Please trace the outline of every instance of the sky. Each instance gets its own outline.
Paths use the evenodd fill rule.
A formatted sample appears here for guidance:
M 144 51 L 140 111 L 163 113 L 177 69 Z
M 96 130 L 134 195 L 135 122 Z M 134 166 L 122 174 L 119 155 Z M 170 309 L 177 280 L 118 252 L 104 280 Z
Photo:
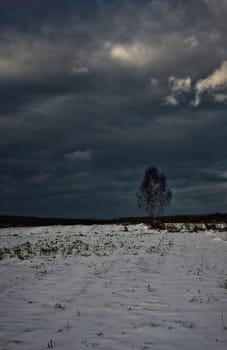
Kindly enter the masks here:
M 145 215 L 137 206 L 136 195 L 147 167 L 155 166 L 166 175 L 173 194 L 172 206 L 166 210 L 165 214 L 190 214 L 226 212 L 227 200 L 227 0 L 82 0 L 0 0 L 0 216 L 5 214 L 85 218 L 109 218 L 124 216 Z

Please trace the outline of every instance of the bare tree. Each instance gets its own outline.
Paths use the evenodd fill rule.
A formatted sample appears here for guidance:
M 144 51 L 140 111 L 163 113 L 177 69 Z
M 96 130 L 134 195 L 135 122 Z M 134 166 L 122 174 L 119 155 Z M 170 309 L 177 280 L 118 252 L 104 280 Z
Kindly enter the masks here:
M 139 208 L 143 209 L 153 218 L 158 215 L 162 213 L 165 207 L 166 207 L 170 204 L 172 197 L 172 192 L 168 186 L 166 177 L 163 173 L 159 173 L 158 169 L 155 167 L 149 167 L 145 172 L 143 180 L 138 193 L 137 194 L 137 200 Z

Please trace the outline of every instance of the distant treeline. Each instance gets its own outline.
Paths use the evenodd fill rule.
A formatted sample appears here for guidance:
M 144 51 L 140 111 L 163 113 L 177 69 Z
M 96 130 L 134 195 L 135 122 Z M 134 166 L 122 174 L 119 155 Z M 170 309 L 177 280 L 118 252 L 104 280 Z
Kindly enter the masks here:
M 202 215 L 187 215 L 165 216 L 159 217 L 154 220 L 149 217 L 121 217 L 107 220 L 103 219 L 77 219 L 55 218 L 46 218 L 34 217 L 20 216 L 0 215 L 0 228 L 9 227 L 19 227 L 40 226 L 63 225 L 91 225 L 98 224 L 96 225 L 113 224 L 121 224 L 126 225 L 143 223 L 151 225 L 157 223 L 222 223 L 227 223 L 227 214 L 215 213 L 216 214 Z

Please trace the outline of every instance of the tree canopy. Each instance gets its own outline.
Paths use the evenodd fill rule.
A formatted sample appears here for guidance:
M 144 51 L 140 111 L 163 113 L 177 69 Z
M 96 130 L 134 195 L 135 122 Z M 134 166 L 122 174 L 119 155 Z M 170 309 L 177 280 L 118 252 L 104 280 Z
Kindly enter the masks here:
M 139 191 L 137 194 L 137 201 L 139 208 L 143 209 L 152 217 L 159 215 L 164 211 L 165 207 L 169 206 L 172 198 L 172 192 L 169 187 L 167 183 L 167 179 L 164 174 L 159 172 L 157 168 L 153 166 L 146 169 L 143 180 L 140 187 Z

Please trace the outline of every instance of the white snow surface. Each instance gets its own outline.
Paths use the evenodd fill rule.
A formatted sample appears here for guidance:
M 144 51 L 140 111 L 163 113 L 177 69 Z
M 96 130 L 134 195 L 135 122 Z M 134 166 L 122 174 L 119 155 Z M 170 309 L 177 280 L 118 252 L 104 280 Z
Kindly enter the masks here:
M 95 349 L 106 350 L 145 350 L 152 349 L 163 350 L 182 349 L 205 350 L 227 349 L 227 233 L 214 231 L 204 232 L 173 232 L 149 230 L 145 225 L 129 225 L 126 231 L 123 225 L 83 226 L 64 226 L 29 228 L 9 228 L 0 230 L 0 245 L 2 256 L 0 262 L 0 350 L 31 350 L 50 348 L 65 350 Z

